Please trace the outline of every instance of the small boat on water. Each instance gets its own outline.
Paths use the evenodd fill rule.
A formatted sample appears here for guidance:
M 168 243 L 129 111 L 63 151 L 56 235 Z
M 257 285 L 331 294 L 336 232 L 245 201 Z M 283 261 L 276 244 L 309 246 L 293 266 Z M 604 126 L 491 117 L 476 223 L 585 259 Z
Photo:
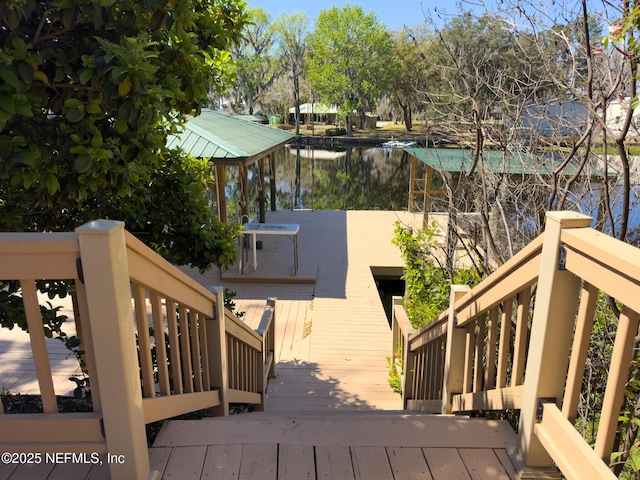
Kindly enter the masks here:
M 417 142 L 413 141 L 395 141 L 391 140 L 393 141 L 389 141 L 382 143 L 382 147 L 400 148 L 411 147 L 417 145 Z

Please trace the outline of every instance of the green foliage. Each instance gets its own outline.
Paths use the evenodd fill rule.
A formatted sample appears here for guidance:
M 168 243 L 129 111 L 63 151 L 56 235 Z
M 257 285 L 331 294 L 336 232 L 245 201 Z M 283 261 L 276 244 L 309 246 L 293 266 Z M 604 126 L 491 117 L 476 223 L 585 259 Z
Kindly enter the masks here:
M 233 107 L 235 111 L 253 114 L 255 104 L 271 85 L 279 72 L 280 67 L 277 62 L 272 61 L 270 55 L 275 39 L 273 28 L 270 23 L 271 18 L 267 12 L 259 8 L 248 10 L 248 26 L 243 33 L 243 39 L 232 51 L 237 63 L 237 75 L 235 91 L 235 103 Z
M 390 71 L 388 67 L 392 48 L 391 38 L 384 25 L 378 22 L 373 12 L 365 13 L 361 7 L 348 5 L 341 9 L 335 6 L 321 11 L 317 19 L 315 30 L 309 34 L 307 40 L 309 52 L 308 76 L 314 91 L 318 93 L 325 103 L 337 104 L 344 117 L 356 110 L 361 113 L 375 110 L 375 101 L 388 87 Z
M 201 270 L 208 267 L 207 261 L 228 263 L 231 253 L 226 247 L 230 232 L 220 231 L 196 199 L 184 205 L 189 191 L 169 189 L 162 192 L 162 209 L 152 220 L 144 218 L 154 207 L 148 199 L 160 199 L 158 185 L 170 181 L 162 176 L 186 174 L 176 181 L 184 185 L 195 176 L 190 161 L 164 149 L 168 133 L 175 132 L 187 114 L 197 113 L 210 89 L 220 91 L 232 78 L 231 44 L 238 39 L 246 21 L 244 0 L 166 0 L 117 2 L 112 0 L 26 0 L 0 3 L 0 123 L 0 230 L 29 231 L 69 230 L 90 219 L 99 217 L 120 219 L 144 232 L 152 245 L 158 246 L 157 236 L 166 229 L 176 232 L 172 239 L 162 241 L 159 250 L 171 250 L 175 258 L 192 259 Z M 158 219 L 178 217 L 173 208 L 180 210 L 188 227 L 181 227 Z
M 74 395 L 77 400 L 90 401 L 90 392 L 89 381 L 82 343 L 76 335 L 70 336 L 63 330 L 63 326 L 70 318 L 60 313 L 62 306 L 54 307 L 52 303 L 47 301 L 40 308 L 44 334 L 48 338 L 59 339 L 77 360 L 81 371 L 80 377 L 70 377 L 69 380 L 75 383 Z M 16 326 L 24 331 L 28 331 L 28 327 L 22 294 L 19 282 L 0 282 L 0 327 L 12 329 Z M 62 281 L 37 281 L 36 285 L 39 291 L 47 295 L 49 299 L 64 298 L 73 291 L 73 286 L 70 282 Z
M 448 275 L 446 269 L 439 265 L 436 260 L 436 251 L 439 247 L 440 232 L 434 221 L 427 229 L 420 229 L 415 232 L 403 226 L 400 222 L 396 222 L 393 244 L 399 247 L 404 263 L 403 279 L 406 283 L 406 294 L 404 300 L 404 305 L 413 327 L 418 328 L 428 324 L 449 306 L 450 290 L 451 284 L 465 284 L 471 286 L 477 284 L 480 279 L 475 270 L 466 270 L 462 269 L 456 270 L 453 280 Z
M 398 352 L 392 357 L 387 357 L 388 368 L 389 372 L 388 378 L 388 382 L 393 391 L 398 394 L 402 395 L 402 377 L 404 370 L 403 360 L 402 356 L 402 352 Z

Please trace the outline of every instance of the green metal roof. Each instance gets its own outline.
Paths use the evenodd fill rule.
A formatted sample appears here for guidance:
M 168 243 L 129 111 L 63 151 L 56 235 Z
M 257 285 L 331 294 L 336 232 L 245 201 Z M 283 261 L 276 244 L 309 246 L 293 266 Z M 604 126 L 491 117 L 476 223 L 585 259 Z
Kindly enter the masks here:
M 496 173 L 509 173 L 513 175 L 530 175 L 536 173 L 548 176 L 551 172 L 551 159 L 536 156 L 520 152 L 505 152 L 493 150 L 485 150 L 482 154 L 484 165 L 489 171 Z M 409 147 L 404 150 L 436 170 L 443 172 L 460 173 L 468 172 L 473 164 L 475 151 L 450 148 L 421 148 Z
M 513 175 L 551 175 L 554 166 L 552 158 L 533 155 L 521 152 L 510 152 L 486 150 L 482 153 L 484 165 L 491 173 L 507 173 Z M 474 151 L 466 149 L 443 149 L 407 147 L 403 150 L 436 170 L 443 172 L 460 173 L 468 172 L 473 164 Z M 563 171 L 563 176 L 569 176 L 575 173 L 575 166 L 569 164 Z
M 168 148 L 180 148 L 196 157 L 209 158 L 214 164 L 234 166 L 248 165 L 276 150 L 285 144 L 291 142 L 295 135 L 285 131 L 210 110 L 203 110 L 199 116 L 189 118 L 182 133 L 173 135 L 168 138 L 167 144 Z

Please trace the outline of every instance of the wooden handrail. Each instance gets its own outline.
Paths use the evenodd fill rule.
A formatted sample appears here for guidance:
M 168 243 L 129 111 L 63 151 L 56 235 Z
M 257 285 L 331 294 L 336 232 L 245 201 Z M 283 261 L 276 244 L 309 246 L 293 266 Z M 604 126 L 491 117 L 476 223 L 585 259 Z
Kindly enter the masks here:
M 425 409 L 447 413 L 471 410 L 490 410 L 499 405 L 505 408 L 519 408 L 521 399 L 518 388 L 522 380 L 529 308 L 530 289 L 537 279 L 543 240 L 542 234 L 472 290 L 458 286 L 453 286 L 450 308 L 417 332 L 409 336 L 407 343 L 413 364 L 407 367 L 413 371 L 414 386 L 408 386 L 408 398 L 419 401 L 409 404 L 414 408 Z M 517 304 L 518 317 L 512 318 L 514 300 Z M 511 343 L 511 331 L 516 331 L 516 346 Z M 508 365 L 513 365 L 512 373 L 508 380 Z M 429 371 L 430 378 L 421 377 Z
M 257 333 L 225 309 L 223 289 L 208 290 L 166 261 L 125 230 L 121 222 L 98 220 L 82 226 L 73 233 L 0 233 L 0 279 L 21 282 L 21 290 L 45 413 L 34 415 L 4 415 L 4 409 L 0 409 L 0 445 L 6 451 L 32 451 L 35 445 L 42 451 L 93 451 L 124 455 L 127 462 L 110 465 L 111 477 L 141 480 L 155 478 L 150 470 L 144 424 L 203 408 L 214 408 L 216 414 L 228 414 L 229 401 L 255 403 L 262 410 L 267 376 L 275 376 L 275 350 L 274 345 L 275 299 L 269 299 L 261 331 Z M 75 282 L 73 309 L 91 382 L 94 411 L 86 414 L 58 414 L 35 285 L 36 280 L 62 280 Z M 42 437 L 41 432 L 65 421 L 65 429 L 54 427 L 58 435 Z M 21 428 L 21 435 L 14 440 L 9 431 Z M 234 385 L 228 385 L 233 375 Z
M 544 233 L 530 243 L 518 253 L 475 287 L 466 295 L 456 302 L 455 308 L 457 319 L 457 325 L 461 327 L 478 316 L 488 311 L 503 302 L 505 298 L 512 296 L 536 282 L 538 274 L 541 250 L 544 239 Z
M 528 475 L 539 468 L 547 472 L 555 461 L 567 478 L 614 478 L 609 468 L 624 392 L 640 323 L 640 250 L 589 228 L 592 218 L 571 212 L 549 212 L 546 232 L 467 294 L 454 286 L 449 310 L 407 340 L 413 363 L 407 366 L 414 377 L 407 406 L 434 410 L 433 385 L 442 371 L 442 412 L 506 409 L 521 409 L 518 446 L 514 453 L 523 463 Z M 573 427 L 599 293 L 614 297 L 620 310 L 597 435 L 592 449 Z M 442 338 L 447 338 L 443 354 L 433 355 L 438 349 Z M 446 332 L 442 326 L 448 317 Z M 396 311 L 393 318 L 403 318 Z M 534 306 L 532 292 L 536 292 Z

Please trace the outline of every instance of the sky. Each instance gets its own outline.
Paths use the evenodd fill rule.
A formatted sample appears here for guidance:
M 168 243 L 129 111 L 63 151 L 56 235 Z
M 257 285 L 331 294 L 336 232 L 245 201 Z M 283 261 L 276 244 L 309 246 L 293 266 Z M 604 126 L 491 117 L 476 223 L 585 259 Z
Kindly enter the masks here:
M 271 15 L 274 20 L 281 12 L 290 13 L 303 11 L 309 18 L 311 27 L 321 9 L 328 9 L 332 6 L 343 7 L 348 4 L 361 6 L 365 12 L 373 11 L 378 21 L 384 23 L 389 30 L 401 30 L 404 25 L 413 27 L 424 22 L 426 16 L 430 15 L 439 23 L 444 23 L 442 18 L 438 19 L 436 10 L 450 14 L 457 14 L 456 1 L 452 0 L 447 1 L 437 0 L 317 0 L 313 1 L 305 0 L 246 0 L 250 7 L 263 9 Z

